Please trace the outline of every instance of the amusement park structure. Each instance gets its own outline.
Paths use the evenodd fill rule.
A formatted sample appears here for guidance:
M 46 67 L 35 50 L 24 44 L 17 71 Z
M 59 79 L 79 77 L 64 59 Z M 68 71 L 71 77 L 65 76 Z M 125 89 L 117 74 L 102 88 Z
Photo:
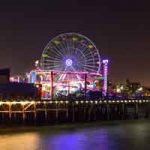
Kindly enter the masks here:
M 36 61 L 35 64 L 36 68 L 29 73 L 27 82 L 37 84 L 35 85 L 41 89 L 41 99 L 52 99 L 60 97 L 70 97 L 68 96 L 79 98 L 83 98 L 87 99 L 91 93 L 96 93 L 97 96 L 106 96 L 107 92 L 107 86 L 108 64 L 108 60 L 101 60 L 99 52 L 95 45 L 91 40 L 84 36 L 80 34 L 74 33 L 65 33 L 57 36 L 52 39 L 45 47 L 41 57 L 40 61 Z
M 74 33 L 64 33 L 66 34 L 61 34 L 51 40 L 46 46 L 42 54 L 40 61 L 35 61 L 35 69 L 30 72 L 25 79 L 25 81 L 19 77 L 14 78 L 10 78 L 11 83 L 8 80 L 9 74 L 9 70 L 0 70 L 1 81 L 4 84 L 0 84 L 0 124 L 10 123 L 37 124 L 83 121 L 106 120 L 115 119 L 144 118 L 149 118 L 150 114 L 150 97 L 142 97 L 143 87 L 138 83 L 133 83 L 128 80 L 126 85 L 117 85 L 114 91 L 107 77 L 108 75 L 108 60 L 106 59 L 102 60 L 100 56 L 99 51 L 91 40 L 82 35 Z M 141 96 L 135 97 L 137 94 Z M 127 92 L 128 96 L 125 96 Z

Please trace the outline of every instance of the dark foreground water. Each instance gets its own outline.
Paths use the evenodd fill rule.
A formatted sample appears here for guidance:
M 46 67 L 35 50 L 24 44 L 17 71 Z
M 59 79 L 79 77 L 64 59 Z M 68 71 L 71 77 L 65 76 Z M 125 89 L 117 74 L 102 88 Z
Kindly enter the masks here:
M 148 120 L 146 121 L 120 121 L 106 123 L 100 124 L 102 123 L 81 124 L 69 125 L 62 125 L 55 127 L 38 127 L 14 128 L 16 127 L 4 129 L 0 128 L 0 150 L 150 150 L 150 121 Z

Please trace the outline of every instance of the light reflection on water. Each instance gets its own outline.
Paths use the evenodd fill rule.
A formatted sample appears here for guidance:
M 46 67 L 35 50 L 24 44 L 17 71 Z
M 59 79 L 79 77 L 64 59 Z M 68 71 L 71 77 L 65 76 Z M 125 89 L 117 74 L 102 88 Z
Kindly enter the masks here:
M 48 133 L 50 129 L 46 130 L 48 132 L 47 133 L 40 131 L 42 130 L 35 132 L 31 132 L 1 135 L 0 138 L 0 150 L 110 150 L 125 150 L 130 149 L 135 150 L 150 149 L 150 122 L 145 122 L 139 123 L 141 122 L 125 124 L 122 123 L 120 124 L 106 126 L 94 127 L 83 129 L 78 129 L 70 131 L 71 130 L 65 131 L 61 131 L 56 133 Z
M 37 150 L 39 147 L 40 139 L 38 134 L 34 133 L 23 133 L 21 134 L 16 134 L 8 135 L 4 135 L 0 136 L 0 150 Z
M 44 149 L 51 149 L 62 150 L 60 149 L 67 150 L 86 150 L 93 149 L 91 150 L 97 149 L 101 149 L 105 150 L 107 149 L 108 141 L 108 135 L 107 131 L 104 130 L 106 129 L 101 129 L 98 134 L 98 129 L 86 129 L 88 130 L 76 131 L 62 134 L 62 135 L 50 137 L 45 138 L 44 143 L 47 147 Z

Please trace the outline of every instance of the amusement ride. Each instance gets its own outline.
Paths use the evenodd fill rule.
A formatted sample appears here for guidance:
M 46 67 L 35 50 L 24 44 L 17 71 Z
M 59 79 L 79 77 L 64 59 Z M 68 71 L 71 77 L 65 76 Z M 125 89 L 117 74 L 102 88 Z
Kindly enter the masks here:
M 97 93 L 96 95 L 102 94 L 104 97 L 107 93 L 107 84 L 108 64 L 108 60 L 101 60 L 99 52 L 94 43 L 88 38 L 83 35 L 75 33 L 65 33 L 57 36 L 52 39 L 46 46 L 43 51 L 40 61 L 36 61 L 35 66 L 36 64 L 36 69 L 31 71 L 28 77 L 28 82 L 36 84 L 37 86 L 41 86 L 41 91 L 42 99 L 52 99 L 56 97 L 84 97 L 88 99 L 89 93 Z

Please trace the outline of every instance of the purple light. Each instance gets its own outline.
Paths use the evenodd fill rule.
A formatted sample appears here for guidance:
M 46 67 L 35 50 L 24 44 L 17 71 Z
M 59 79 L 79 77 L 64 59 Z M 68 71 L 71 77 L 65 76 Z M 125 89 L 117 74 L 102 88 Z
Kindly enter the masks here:
M 72 66 L 72 62 L 73 63 L 71 59 L 67 59 L 65 63 L 66 63 L 66 66 Z
M 107 59 L 102 61 L 103 65 L 103 74 L 104 80 L 103 89 L 103 93 L 106 97 L 107 91 L 107 84 L 108 80 L 107 82 L 108 70 L 108 60 Z

